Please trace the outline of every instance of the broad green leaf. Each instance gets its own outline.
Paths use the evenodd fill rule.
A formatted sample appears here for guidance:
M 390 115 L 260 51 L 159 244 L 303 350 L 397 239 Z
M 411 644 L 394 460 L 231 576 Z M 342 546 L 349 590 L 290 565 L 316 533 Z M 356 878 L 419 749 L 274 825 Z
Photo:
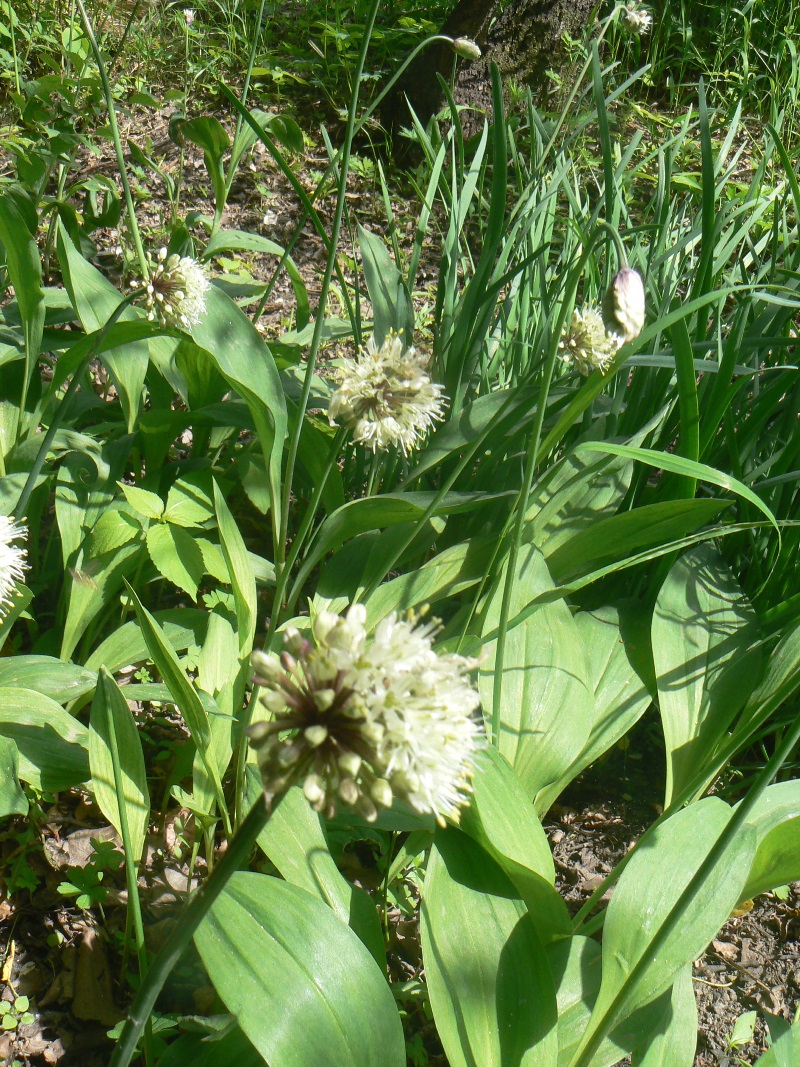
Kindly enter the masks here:
M 120 293 L 95 267 L 88 263 L 74 245 L 63 224 L 59 222 L 57 245 L 64 283 L 86 334 L 100 330 L 123 299 Z M 101 355 L 117 388 L 125 412 L 129 433 L 135 429 L 149 360 L 149 348 L 146 340 L 129 343 L 114 349 L 106 349 Z M 124 322 L 142 318 L 144 313 L 132 307 L 126 307 L 120 317 Z
M 286 407 L 281 381 L 270 350 L 247 316 L 213 284 L 206 295 L 206 315 L 191 331 L 194 342 L 206 352 L 218 370 L 246 403 L 253 419 L 260 442 L 266 466 L 268 487 L 272 510 L 272 528 L 276 535 L 280 528 L 281 462 L 287 422 Z
M 555 993 L 546 956 L 534 926 L 512 883 L 490 856 L 468 836 L 452 828 L 438 833 L 427 865 L 421 912 L 421 933 L 427 986 L 437 1027 L 450 1067 L 550 1067 L 557 1055 L 556 1008 Z
M 197 590 L 204 572 L 204 565 L 202 553 L 193 536 L 184 528 L 164 523 L 154 523 L 148 529 L 146 535 L 147 550 L 156 569 L 169 581 L 188 594 L 194 601 L 197 597 Z
M 539 542 L 545 546 L 548 566 L 555 581 L 559 586 L 618 560 L 623 560 L 635 553 L 675 540 L 691 533 L 715 519 L 731 502 L 727 500 L 692 499 L 688 500 L 673 500 L 647 505 L 600 520 L 562 543 L 555 551 L 549 551 L 547 541 Z
M 517 561 L 517 572 L 513 584 L 504 656 L 498 746 L 532 799 L 558 781 L 586 743 L 592 723 L 593 696 L 586 651 L 571 612 L 563 600 L 541 605 L 518 622 L 517 618 L 541 592 L 554 587 L 540 550 L 534 545 L 523 545 Z M 491 720 L 497 640 L 505 575 L 505 567 L 490 599 L 483 623 L 483 657 L 478 678 L 486 718 Z M 543 810 L 537 799 L 537 810 Z
M 220 997 L 263 1058 L 276 1067 L 404 1067 L 406 1061 L 402 1028 L 394 1000 L 380 968 L 360 940 L 325 904 L 299 888 L 261 874 L 241 872 L 233 876 L 204 919 L 194 937 L 198 951 Z
M 402 334 L 401 339 L 405 347 L 412 347 L 414 342 L 414 313 L 411 300 L 402 277 L 382 240 L 359 225 L 359 241 L 365 280 L 373 310 L 373 338 L 379 348 L 391 331 Z
M 86 727 L 71 716 L 55 701 L 32 690 L 4 686 L 0 691 L 0 736 L 8 738 L 15 743 L 19 754 L 18 773 L 20 778 L 40 790 L 57 792 L 77 785 L 89 779 L 88 736 Z
M 41 347 L 45 318 L 45 304 L 40 254 L 35 239 L 35 234 L 31 232 L 20 209 L 27 198 L 20 187 L 14 187 L 14 196 L 8 188 L 0 196 L 0 237 L 5 255 L 5 263 L 10 282 L 13 286 L 22 321 L 25 342 L 26 372 L 27 378 L 33 373 Z
M 180 137 L 190 141 L 203 149 L 205 165 L 213 184 L 217 215 L 221 213 L 225 204 L 227 193 L 223 163 L 223 157 L 230 147 L 230 140 L 220 121 L 215 116 L 201 116 L 180 124 Z
M 353 929 L 381 967 L 385 967 L 386 956 L 382 931 L 374 901 L 364 891 L 347 881 L 337 867 L 330 853 L 322 819 L 309 805 L 299 787 L 292 787 L 275 808 L 265 828 L 258 837 L 259 846 L 287 881 L 315 896 L 332 909 L 339 919 Z M 263 790 L 257 767 L 248 765 L 247 774 L 249 800 L 254 801 Z
M 667 752 L 667 772 L 666 805 L 679 794 L 723 739 L 737 712 L 743 707 L 758 677 L 762 655 L 757 646 L 760 630 L 756 613 L 712 545 L 700 545 L 685 554 L 673 565 L 657 597 L 651 632 L 661 715 Z
M 484 577 L 496 546 L 489 539 L 473 538 L 468 542 L 463 542 L 449 547 L 415 570 L 408 572 L 381 584 L 366 603 L 368 618 L 368 624 L 371 628 L 393 611 L 401 612 L 432 604 L 449 596 L 453 596 L 474 585 Z
M 800 880 L 800 781 L 792 780 L 771 785 L 760 796 L 747 821 L 754 829 L 757 836 L 757 847 L 750 872 L 741 894 L 741 900 L 747 900 L 776 887 Z
M 59 703 L 64 704 L 79 698 L 94 689 L 96 682 L 96 677 L 94 672 L 49 656 L 39 655 L 19 655 L 0 659 L 0 687 L 12 687 L 33 690 Z
M 697 1043 L 698 1025 L 698 1015 L 692 980 L 691 964 L 687 964 L 679 971 L 672 988 L 670 1002 L 670 1015 L 665 1029 L 650 1033 L 643 1045 L 638 1045 L 631 1058 L 632 1067 L 693 1067 Z
M 556 942 L 546 947 L 546 955 L 556 989 L 558 1016 L 558 1067 L 568 1067 L 586 1029 L 601 983 L 601 946 L 593 939 L 579 934 Z M 612 1067 L 639 1044 L 644 1036 L 661 1028 L 669 1008 L 670 991 L 635 1012 L 615 1029 L 611 1036 L 606 1038 L 591 1059 L 591 1067 Z
M 240 656 L 250 656 L 255 632 L 257 609 L 255 576 L 246 546 L 238 527 L 216 483 L 214 483 L 214 505 L 219 531 L 221 548 L 229 574 L 229 579 L 233 589 L 238 628 L 238 636 Z
M 734 841 L 714 864 L 708 867 L 700 887 L 679 918 L 674 918 L 660 948 L 652 943 L 695 874 L 704 866 L 711 850 L 732 816 L 730 807 L 714 796 L 698 801 L 656 826 L 644 847 L 637 849 L 621 876 L 606 913 L 603 936 L 602 984 L 582 1046 L 606 1034 L 636 1009 L 652 1001 L 671 986 L 679 970 L 698 957 L 729 916 L 739 898 L 750 868 L 755 844 L 753 828 L 745 826 Z
M 526 906 L 542 943 L 546 945 L 555 939 L 571 934 L 571 923 L 564 901 L 555 889 L 555 869 L 547 838 L 524 789 L 505 758 L 492 746 L 488 746 L 477 758 L 469 806 L 463 811 L 460 822 L 461 829 L 479 843 L 509 877 Z
M 137 864 L 141 861 L 150 813 L 150 801 L 141 740 L 130 708 L 121 690 L 111 675 L 102 668 L 90 713 L 88 744 L 92 786 L 98 806 L 114 828 L 122 835 L 122 818 L 126 818 L 133 861 Z M 115 784 L 114 761 L 115 748 L 118 755 L 125 811 L 121 813 Z
M 0 734 L 0 819 L 13 815 L 27 815 L 29 806 L 27 798 L 19 783 L 19 759 L 17 747 L 14 741 L 10 738 Z
M 209 502 L 199 492 L 197 487 L 179 478 L 170 488 L 163 514 L 164 520 L 174 525 L 189 528 L 195 528 L 203 524 L 213 516 L 213 510 Z
M 608 607 L 591 612 L 579 612 L 574 617 L 577 629 L 586 650 L 589 666 L 589 679 L 594 691 L 594 709 L 591 730 L 583 748 L 562 777 L 551 789 L 545 790 L 544 805 L 554 798 L 582 771 L 619 741 L 644 713 L 651 701 L 647 688 L 637 675 L 621 632 L 619 613 L 616 608 Z M 638 632 L 646 633 L 639 620 Z
M 101 666 L 106 666 L 109 672 L 116 672 L 128 664 L 141 662 L 149 659 L 149 648 L 137 621 L 130 621 L 117 629 L 102 642 L 86 661 L 85 669 L 97 672 Z M 154 617 L 160 626 L 162 634 L 175 652 L 182 652 L 194 645 L 200 646 L 204 643 L 208 622 L 208 611 L 192 608 L 176 608 L 154 613 Z
M 90 562 L 91 566 L 84 569 L 79 559 L 70 576 L 68 609 L 60 655 L 62 659 L 70 659 L 80 639 L 93 619 L 111 602 L 115 594 L 121 589 L 124 578 L 133 572 L 138 561 L 141 547 L 138 542 L 129 542 L 110 552 L 93 558 Z

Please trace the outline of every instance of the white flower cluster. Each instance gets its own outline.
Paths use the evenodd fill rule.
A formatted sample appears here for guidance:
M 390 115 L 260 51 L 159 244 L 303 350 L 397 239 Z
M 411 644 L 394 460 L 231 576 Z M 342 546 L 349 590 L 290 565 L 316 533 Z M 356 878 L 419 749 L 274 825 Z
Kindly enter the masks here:
M 400 335 L 391 331 L 379 348 L 371 337 L 356 359 L 344 358 L 341 383 L 331 397 L 328 414 L 332 426 L 338 421 L 353 432 L 353 440 L 374 452 L 399 447 L 406 456 L 412 450 L 435 422 L 442 420 L 445 400 L 442 386 L 432 382 L 425 370 L 425 360 L 415 348 L 404 348 Z
M 11 606 L 17 584 L 23 581 L 27 566 L 25 549 L 17 546 L 13 542 L 25 537 L 26 529 L 7 516 L 0 516 L 0 619 L 6 614 L 6 609 Z
M 148 311 L 148 318 L 153 322 L 156 318 L 162 325 L 185 329 L 198 324 L 206 313 L 206 294 L 210 284 L 204 268 L 192 258 L 168 254 L 167 249 L 162 247 L 154 257 L 148 257 L 152 275 L 147 283 L 145 300 Z
M 646 308 L 643 280 L 637 271 L 625 266 L 613 278 L 603 299 L 602 312 L 593 305 L 574 310 L 569 325 L 564 326 L 559 344 L 564 362 L 572 363 L 584 377 L 596 370 L 605 373 L 621 346 L 635 339 L 641 332 L 645 324 Z
M 621 337 L 607 331 L 601 314 L 597 307 L 587 306 L 581 309 L 574 309 L 569 325 L 564 326 L 559 344 L 564 362 L 573 364 L 583 376 L 587 376 L 593 371 L 598 370 L 604 374 L 622 343 Z
M 649 32 L 652 26 L 652 15 L 644 8 L 635 3 L 629 3 L 621 9 L 621 17 L 624 25 L 631 32 L 641 36 Z
M 474 716 L 480 700 L 467 675 L 478 662 L 458 655 L 436 655 L 431 641 L 439 625 L 434 621 L 420 625 L 416 617 L 399 618 L 393 614 L 380 622 L 373 636 L 367 635 L 365 607 L 353 604 L 344 617 L 324 610 L 312 621 L 312 642 L 292 628 L 286 630 L 283 654 L 254 653 L 255 682 L 266 689 L 260 698 L 273 720 L 254 724 L 248 731 L 257 754 L 266 792 L 272 797 L 301 780 L 305 796 L 314 809 L 331 817 L 342 803 L 371 821 L 398 796 L 418 812 L 433 814 L 440 823 L 458 817 L 459 808 L 466 802 L 475 753 L 483 741 L 482 727 Z

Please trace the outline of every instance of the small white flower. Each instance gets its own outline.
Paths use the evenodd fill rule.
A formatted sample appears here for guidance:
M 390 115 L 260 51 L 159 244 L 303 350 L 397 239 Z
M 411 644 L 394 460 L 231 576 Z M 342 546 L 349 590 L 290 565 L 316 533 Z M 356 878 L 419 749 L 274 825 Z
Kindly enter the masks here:
M 0 619 L 5 615 L 12 604 L 17 585 L 23 581 L 27 566 L 25 549 L 17 546 L 13 542 L 26 537 L 25 527 L 6 516 L 0 516 Z
M 183 17 L 187 27 L 191 27 L 195 20 L 196 15 L 195 10 L 190 8 L 187 8 L 182 10 Z
M 603 319 L 608 332 L 619 336 L 622 342 L 630 342 L 640 334 L 645 324 L 646 308 L 644 287 L 642 279 L 638 272 L 628 267 L 623 267 L 612 280 L 603 300 Z
M 587 376 L 594 370 L 606 371 L 622 342 L 620 337 L 606 331 L 601 314 L 597 308 L 588 306 L 580 310 L 574 309 L 569 326 L 564 326 L 559 347 L 562 351 L 562 360 L 575 366 L 583 376 Z
M 328 412 L 330 425 L 334 425 L 337 421 L 353 431 L 353 440 L 374 452 L 399 447 L 405 455 L 414 448 L 435 422 L 442 420 L 445 398 L 442 386 L 432 382 L 424 368 L 427 360 L 414 348 L 405 348 L 399 335 L 390 331 L 379 349 L 372 337 L 356 359 L 348 358 L 343 359 L 342 381 L 331 397 Z
M 441 825 L 446 817 L 457 820 L 460 808 L 467 800 L 474 757 L 485 736 L 474 714 L 480 700 L 468 677 L 478 661 L 455 655 L 437 655 L 431 644 L 439 625 L 435 620 L 421 625 L 414 614 L 400 619 L 394 613 L 379 624 L 374 635 L 367 635 L 365 607 L 353 604 L 345 616 L 320 611 L 312 625 L 312 642 L 289 627 L 282 655 L 254 653 L 255 681 L 265 689 L 260 699 L 274 718 L 250 727 L 251 742 L 256 750 L 266 792 L 272 796 L 301 780 L 307 801 L 330 818 L 343 803 L 371 821 L 398 796 L 418 812 L 433 814 Z
M 640 36 L 644 35 L 649 32 L 652 26 L 652 16 L 646 9 L 639 7 L 636 3 L 632 3 L 625 6 L 621 9 L 621 17 L 624 24 L 628 30 Z
M 206 310 L 206 294 L 210 284 L 204 268 L 192 258 L 168 254 L 166 248 L 161 248 L 155 257 L 148 257 L 152 273 L 146 287 L 145 301 L 148 311 L 148 318 L 152 321 L 157 319 L 163 325 L 186 329 L 201 322 Z

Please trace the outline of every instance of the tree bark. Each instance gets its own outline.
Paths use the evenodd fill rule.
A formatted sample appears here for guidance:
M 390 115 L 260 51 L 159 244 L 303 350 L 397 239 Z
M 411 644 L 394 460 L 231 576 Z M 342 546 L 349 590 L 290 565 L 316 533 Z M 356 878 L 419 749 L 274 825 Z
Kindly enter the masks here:
M 585 25 L 597 0 L 512 0 L 498 16 L 499 0 L 459 0 L 439 32 L 452 38 L 469 37 L 477 43 L 483 53 L 481 59 L 473 62 L 459 61 L 455 85 L 455 102 L 489 113 L 491 105 L 489 64 L 496 63 L 504 80 L 513 79 L 517 84 L 531 86 L 535 92 L 543 87 L 547 70 L 558 66 L 565 53 L 560 41 L 565 32 L 573 34 Z M 449 82 L 453 69 L 454 52 L 448 44 L 438 42 L 423 51 L 411 65 L 388 98 L 381 112 L 383 124 L 394 136 L 394 155 L 402 163 L 410 145 L 398 136 L 400 127 L 412 126 L 410 106 L 423 125 L 441 108 L 443 96 L 436 73 Z M 484 120 L 470 122 L 468 113 L 462 124 L 468 134 L 481 126 Z

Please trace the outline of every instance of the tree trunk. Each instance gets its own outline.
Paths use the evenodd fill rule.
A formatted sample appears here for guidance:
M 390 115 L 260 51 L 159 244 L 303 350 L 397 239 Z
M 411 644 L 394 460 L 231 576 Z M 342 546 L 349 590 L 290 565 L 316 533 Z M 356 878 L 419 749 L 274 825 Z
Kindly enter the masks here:
M 565 32 L 573 34 L 585 25 L 597 0 L 512 0 L 495 19 L 500 0 L 459 0 L 439 32 L 452 38 L 469 37 L 477 43 L 483 53 L 481 59 L 473 62 L 459 61 L 455 87 L 455 101 L 488 113 L 491 107 L 490 62 L 496 63 L 504 80 L 512 79 L 518 84 L 531 86 L 535 90 L 543 88 L 546 70 L 557 67 L 564 54 L 560 39 Z M 383 125 L 394 134 L 395 157 L 401 162 L 408 161 L 409 144 L 398 136 L 400 127 L 412 125 L 409 105 L 424 126 L 442 105 L 443 97 L 437 77 L 438 72 L 447 82 L 452 77 L 454 52 L 448 44 L 439 42 L 426 48 L 409 67 L 382 109 Z M 462 123 L 467 134 L 482 126 L 483 118 L 477 123 L 467 114 Z

